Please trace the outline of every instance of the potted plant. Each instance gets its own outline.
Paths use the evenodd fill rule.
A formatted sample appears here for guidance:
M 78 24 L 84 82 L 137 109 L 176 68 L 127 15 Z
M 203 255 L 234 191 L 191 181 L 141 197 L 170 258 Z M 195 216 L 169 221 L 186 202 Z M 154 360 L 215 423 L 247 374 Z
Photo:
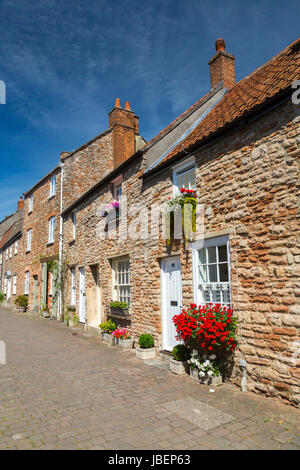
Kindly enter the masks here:
M 186 362 L 190 359 L 191 353 L 190 355 L 190 350 L 185 346 L 183 344 L 179 344 L 174 347 L 172 351 L 172 358 L 170 361 L 170 370 L 175 374 L 181 375 L 185 374 L 188 369 L 188 362 Z
M 75 326 L 76 326 L 77 322 L 76 307 L 72 305 L 70 305 L 67 307 L 67 311 L 65 315 L 64 316 L 66 326 L 71 327 L 71 328 Z
M 112 315 L 121 316 L 128 316 L 129 314 L 129 308 L 127 303 L 126 302 L 112 301 L 110 303 L 110 311 Z
M 112 343 L 112 336 L 111 334 L 115 329 L 116 331 L 117 325 L 110 319 L 106 321 L 99 325 L 99 327 L 101 330 L 102 336 L 102 340 L 107 343 L 110 344 Z
M 186 309 L 182 309 L 181 313 L 172 317 L 178 334 L 177 338 L 182 340 L 186 347 L 194 350 L 190 363 L 191 369 L 190 371 L 191 375 L 198 379 L 201 370 L 201 381 L 206 381 L 206 379 L 220 375 L 225 376 L 231 368 L 233 361 L 233 354 L 237 345 L 237 339 L 238 319 L 234 316 L 231 308 L 217 304 L 213 304 L 198 306 L 193 303 Z M 205 361 L 213 361 L 212 365 Z
M 200 381 L 200 383 L 210 385 L 216 386 L 222 384 L 222 376 L 221 376 L 218 363 L 216 359 L 216 355 L 213 354 L 209 356 L 205 354 L 201 357 L 198 352 L 194 350 L 191 357 L 188 361 L 190 368 L 190 373 L 191 377 Z
M 41 316 L 44 318 L 50 318 L 50 314 L 49 309 L 47 304 L 45 305 L 43 305 L 41 309 Z
M 133 345 L 133 339 L 130 335 L 128 330 L 125 328 L 119 328 L 112 332 L 112 335 L 115 345 L 125 350 L 129 350 L 132 349 Z
M 154 339 L 152 335 L 150 334 L 142 334 L 139 338 L 139 347 L 136 348 L 136 357 L 140 359 L 145 360 L 153 359 L 155 356 Z
M 24 294 L 25 295 L 21 295 L 16 298 L 15 303 L 19 312 L 26 312 L 28 305 L 28 296 Z

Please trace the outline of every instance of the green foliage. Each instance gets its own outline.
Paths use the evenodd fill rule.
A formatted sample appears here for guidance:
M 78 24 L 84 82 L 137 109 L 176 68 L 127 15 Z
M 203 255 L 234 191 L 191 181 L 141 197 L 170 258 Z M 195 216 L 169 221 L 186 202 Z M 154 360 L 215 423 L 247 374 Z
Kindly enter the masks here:
M 3 303 L 5 299 L 5 295 L 2 293 L 0 293 L 0 303 Z
M 154 339 L 152 335 L 150 334 L 142 334 L 139 339 L 139 345 L 142 349 L 146 349 L 153 348 L 154 346 Z
M 111 334 L 112 332 L 116 330 L 117 326 L 113 321 L 109 319 L 105 322 L 100 324 L 99 327 L 103 332 Z
M 28 296 L 24 294 L 25 295 L 21 295 L 16 298 L 15 303 L 18 307 L 27 308 L 28 306 Z
M 75 312 L 76 310 L 76 306 L 72 305 L 68 305 L 67 307 L 67 311 L 70 312 Z
M 111 301 L 110 303 L 110 307 L 117 308 L 128 308 L 128 304 L 125 302 Z
M 180 345 L 177 345 L 173 348 L 172 353 L 173 358 L 178 361 L 186 361 L 190 359 L 191 353 L 190 355 L 190 350 L 185 346 L 182 344 L 178 344 Z
M 48 305 L 46 304 L 47 305 L 42 305 L 41 308 L 41 312 L 48 311 L 49 311 Z

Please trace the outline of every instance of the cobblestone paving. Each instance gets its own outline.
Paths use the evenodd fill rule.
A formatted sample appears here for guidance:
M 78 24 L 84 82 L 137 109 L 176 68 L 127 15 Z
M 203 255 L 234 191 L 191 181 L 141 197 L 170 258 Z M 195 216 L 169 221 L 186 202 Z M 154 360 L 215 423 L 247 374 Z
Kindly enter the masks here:
M 240 449 L 300 449 L 300 410 L 251 393 L 242 393 L 235 387 L 225 383 L 211 394 L 208 387 L 198 384 L 188 377 L 175 376 L 165 370 L 145 364 L 136 358 L 134 352 L 123 352 L 100 342 L 98 338 L 85 338 L 64 327 L 60 322 L 39 319 L 16 314 L 1 307 L 0 312 L 0 340 L 6 341 L 7 355 L 7 365 L 0 365 L 0 449 Z M 185 397 L 188 407 L 197 402 L 200 406 L 194 413 L 212 413 L 212 421 L 206 416 L 201 415 L 198 424 L 188 419 L 192 411 L 176 413 L 176 400 L 180 404 Z M 229 418 L 222 423 L 222 415 Z M 207 425 L 201 427 L 204 419 Z

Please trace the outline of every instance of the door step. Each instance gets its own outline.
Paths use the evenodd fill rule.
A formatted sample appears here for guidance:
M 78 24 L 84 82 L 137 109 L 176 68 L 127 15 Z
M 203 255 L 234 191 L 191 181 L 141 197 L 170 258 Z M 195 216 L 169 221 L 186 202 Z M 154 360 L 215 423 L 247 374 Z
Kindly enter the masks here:
M 159 358 L 160 358 L 164 361 L 170 362 L 171 358 L 172 360 L 172 355 L 170 351 L 162 350 L 158 353 Z

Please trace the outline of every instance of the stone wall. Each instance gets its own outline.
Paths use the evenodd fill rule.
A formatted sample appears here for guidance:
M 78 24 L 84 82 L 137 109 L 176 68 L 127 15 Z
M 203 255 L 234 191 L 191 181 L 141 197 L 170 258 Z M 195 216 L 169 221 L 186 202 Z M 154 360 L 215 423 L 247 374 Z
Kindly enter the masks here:
M 23 252 L 22 269 L 20 269 L 20 276 L 25 281 L 25 272 L 29 270 L 30 274 L 29 301 L 29 311 L 33 306 L 34 282 L 34 276 L 38 276 L 37 302 L 39 306 L 41 302 L 42 274 L 42 263 L 58 257 L 59 251 L 60 203 L 60 197 L 61 175 L 59 167 L 54 172 L 39 183 L 25 198 L 23 229 Z M 54 243 L 49 243 L 49 219 L 55 215 L 55 232 Z M 50 181 L 53 174 L 56 174 L 56 194 L 50 198 Z M 27 252 L 27 234 L 29 229 L 32 229 L 32 240 L 30 252 Z M 48 297 L 47 301 L 50 308 L 52 304 L 52 296 L 49 294 L 50 290 L 50 283 L 48 283 Z M 29 213 L 29 197 L 33 193 L 33 210 Z
M 231 253 L 231 283 L 233 308 L 240 321 L 239 342 L 232 379 L 236 383 L 240 382 L 238 363 L 241 357 L 246 358 L 249 389 L 296 403 L 300 401 L 299 362 L 295 348 L 299 350 L 300 313 L 299 308 L 299 272 L 300 262 L 298 209 L 299 199 L 299 159 L 300 125 L 299 110 L 289 102 L 212 144 L 196 154 L 198 202 L 204 205 L 205 234 L 229 233 Z M 156 346 L 161 347 L 162 322 L 161 311 L 160 262 L 162 257 L 175 254 L 180 256 L 182 272 L 183 304 L 193 301 L 192 249 L 187 249 L 182 242 L 175 242 L 169 247 L 164 240 L 136 240 L 128 239 L 118 244 L 116 240 L 99 240 L 98 229 L 101 222 L 100 209 L 103 204 L 112 201 L 111 187 L 107 184 L 77 207 L 77 231 L 75 244 L 69 244 L 72 230 L 71 215 L 66 217 L 64 223 L 64 250 L 68 259 L 73 266 L 86 266 L 88 272 L 90 265 L 98 265 L 103 312 L 107 312 L 112 293 L 112 277 L 111 262 L 117 256 L 130 255 L 132 312 L 130 328 L 136 340 L 141 333 L 149 332 L 155 336 Z M 172 194 L 172 172 L 169 168 L 143 180 L 138 176 L 144 163 L 139 159 L 130 168 L 123 170 L 123 197 L 127 196 L 128 204 L 139 201 L 145 208 L 154 203 L 163 204 Z M 146 220 L 144 214 L 141 218 L 141 226 L 145 228 Z M 76 273 L 78 302 L 78 272 L 77 268 Z M 88 273 L 87 283 L 93 282 Z
M 63 159 L 64 167 L 63 210 L 71 204 L 98 182 L 102 178 L 113 169 L 114 164 L 113 157 L 113 133 L 110 129 L 89 142 Z

